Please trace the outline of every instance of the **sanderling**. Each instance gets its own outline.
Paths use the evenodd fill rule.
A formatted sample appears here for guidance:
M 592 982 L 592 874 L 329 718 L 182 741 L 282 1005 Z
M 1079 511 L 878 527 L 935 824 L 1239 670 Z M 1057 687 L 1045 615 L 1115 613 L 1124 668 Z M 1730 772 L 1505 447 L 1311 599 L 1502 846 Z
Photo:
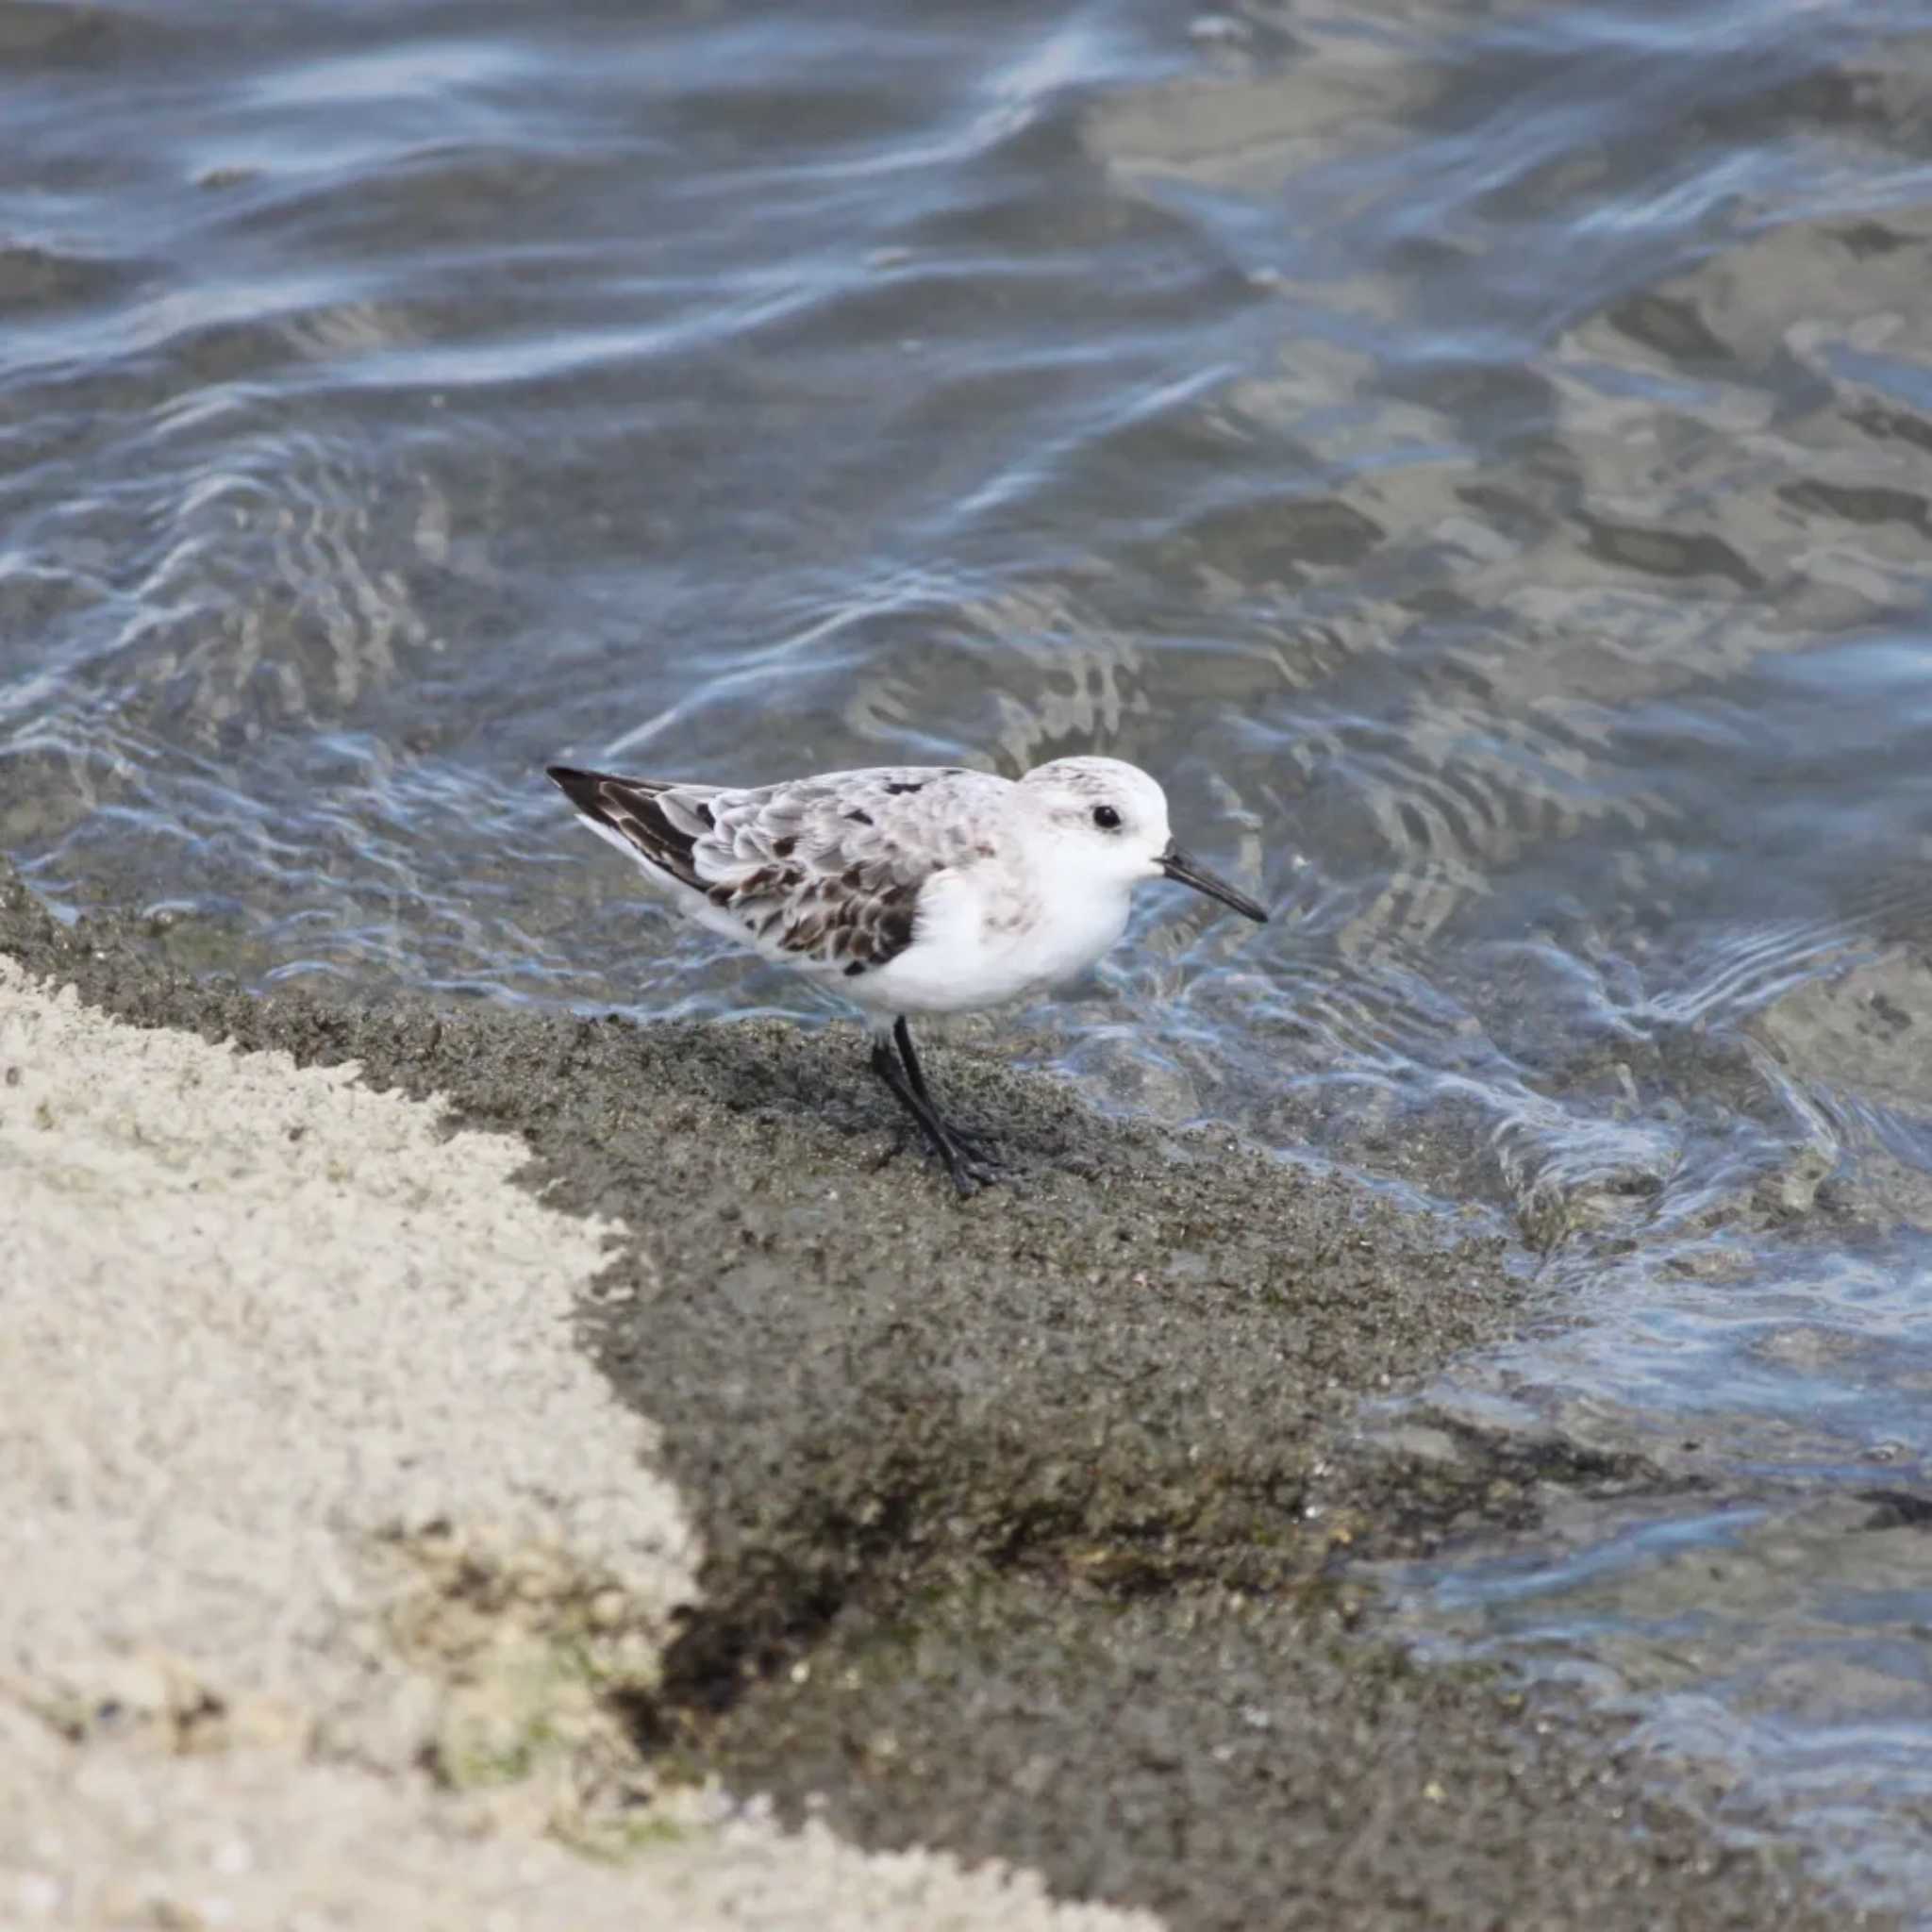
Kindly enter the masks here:
M 1091 965 L 1122 937 L 1136 883 L 1162 876 L 1187 884 L 1257 922 L 1267 921 L 1265 908 L 1186 856 L 1171 834 L 1162 788 L 1137 766 L 1104 757 L 1074 757 L 1044 764 L 1016 781 L 960 768 L 880 768 L 834 773 L 744 789 L 622 777 L 557 766 L 548 773 L 596 832 L 638 861 L 654 887 L 697 923 L 835 990 L 865 1012 L 873 1035 L 872 1069 L 912 1116 L 963 1194 L 996 1175 L 984 1151 L 941 1117 L 926 1085 L 908 1028 L 908 1014 L 942 1014 L 1000 1005 L 1073 977 Z

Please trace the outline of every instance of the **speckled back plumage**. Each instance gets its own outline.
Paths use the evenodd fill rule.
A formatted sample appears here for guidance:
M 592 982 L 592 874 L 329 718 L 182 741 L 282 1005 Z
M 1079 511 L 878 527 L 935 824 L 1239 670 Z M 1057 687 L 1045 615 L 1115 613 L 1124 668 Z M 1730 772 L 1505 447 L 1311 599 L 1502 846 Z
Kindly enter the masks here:
M 559 769 L 552 774 L 594 827 L 685 892 L 692 916 L 774 958 L 857 982 L 911 944 L 921 890 L 947 866 L 994 855 L 989 829 L 1002 817 L 1009 786 L 988 774 L 958 769 L 887 767 L 738 790 L 625 778 Z

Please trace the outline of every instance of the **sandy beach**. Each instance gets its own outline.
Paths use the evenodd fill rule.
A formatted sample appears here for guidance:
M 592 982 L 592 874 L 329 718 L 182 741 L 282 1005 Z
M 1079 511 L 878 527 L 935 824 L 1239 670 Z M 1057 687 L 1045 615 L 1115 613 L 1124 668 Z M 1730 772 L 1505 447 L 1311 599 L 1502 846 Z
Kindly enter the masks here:
M 1779 1855 L 1715 1839 L 1692 1792 L 1661 1786 L 1615 1724 L 1485 1673 L 1419 1666 L 1377 1636 L 1374 1596 L 1350 1565 L 1529 1514 L 1561 1490 L 1639 1491 L 1674 1478 L 1562 1442 L 1365 1428 L 1365 1406 L 1549 1310 L 1495 1250 L 1222 1138 L 1113 1123 L 981 1053 L 938 1048 L 934 1067 L 968 1119 L 1001 1122 L 1020 1179 L 961 1204 L 902 1141 L 848 1036 L 760 1023 L 652 1027 L 527 1010 L 253 995 L 176 972 L 134 925 L 57 926 L 9 874 L 0 879 L 0 1278 L 5 1280 L 0 1543 L 0 1924 L 28 1925 L 1178 1927 L 1845 1925 Z

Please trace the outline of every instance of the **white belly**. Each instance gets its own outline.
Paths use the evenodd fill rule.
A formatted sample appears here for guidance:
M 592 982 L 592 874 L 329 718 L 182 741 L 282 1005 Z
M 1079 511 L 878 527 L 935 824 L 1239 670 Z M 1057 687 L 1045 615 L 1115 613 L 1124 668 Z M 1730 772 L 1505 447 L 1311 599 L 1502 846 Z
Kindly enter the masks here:
M 891 1012 L 954 1012 L 1005 1004 L 1079 975 L 1114 945 L 1124 929 L 1131 903 L 1125 891 L 1064 896 L 1025 907 L 991 902 L 972 873 L 953 873 L 933 881 L 923 893 L 912 944 L 881 969 L 841 988 L 861 1004 Z

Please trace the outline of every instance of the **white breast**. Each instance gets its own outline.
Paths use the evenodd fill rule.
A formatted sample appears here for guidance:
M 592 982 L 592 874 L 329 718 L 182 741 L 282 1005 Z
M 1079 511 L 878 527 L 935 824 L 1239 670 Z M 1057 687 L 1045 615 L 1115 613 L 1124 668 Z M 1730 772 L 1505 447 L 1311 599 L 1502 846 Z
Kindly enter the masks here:
M 886 966 L 848 991 L 866 1005 L 894 1013 L 963 1011 L 1007 1003 L 1080 974 L 1115 944 L 1124 930 L 1130 905 L 1126 891 L 1078 891 L 1047 896 L 1025 891 L 1025 882 L 1001 877 L 991 867 L 950 871 L 933 879 L 921 893 L 913 943 Z

